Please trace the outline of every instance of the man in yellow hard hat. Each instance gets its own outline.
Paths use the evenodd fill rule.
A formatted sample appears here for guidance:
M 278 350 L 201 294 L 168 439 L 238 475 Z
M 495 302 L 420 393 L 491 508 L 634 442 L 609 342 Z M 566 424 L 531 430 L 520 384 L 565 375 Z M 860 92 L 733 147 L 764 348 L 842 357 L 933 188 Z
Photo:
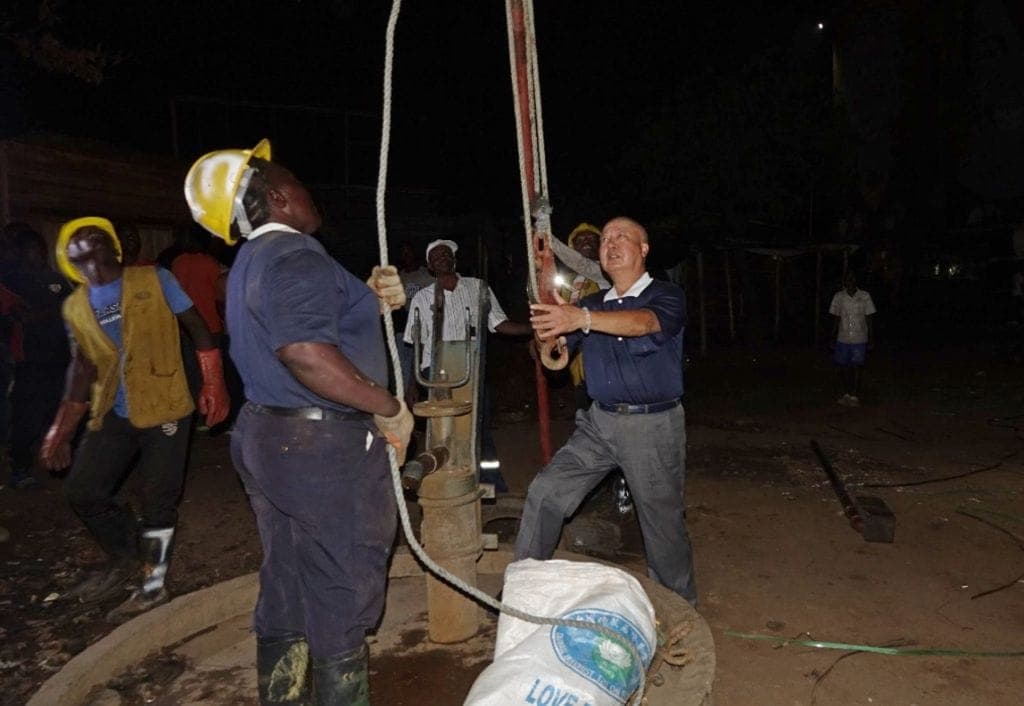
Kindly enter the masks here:
M 569 235 L 566 244 L 554 237 L 549 238 L 553 253 L 562 263 L 572 271 L 571 275 L 564 277 L 558 293 L 566 303 L 577 305 L 581 299 L 602 289 L 607 289 L 610 285 L 601 271 L 598 256 L 601 233 L 598 227 L 582 221 Z M 570 362 L 569 369 L 574 388 L 576 406 L 577 410 L 589 408 L 591 401 L 586 391 L 582 355 L 578 353 Z
M 232 459 L 245 486 L 259 526 L 264 555 L 254 625 L 257 636 L 258 691 L 261 704 L 311 704 L 346 704 L 368 704 L 368 653 L 364 635 L 377 624 L 383 610 L 388 560 L 396 528 L 396 502 L 389 480 L 386 445 L 392 444 L 402 463 L 414 421 L 405 404 L 387 391 L 387 359 L 380 318 L 382 307 L 399 308 L 405 297 L 395 268 L 377 268 L 366 285 L 329 256 L 313 235 L 322 223 L 309 191 L 284 167 L 271 161 L 270 145 L 265 139 L 251 150 L 220 150 L 197 159 L 186 178 L 185 194 L 195 220 L 227 244 L 245 238 L 228 277 L 226 307 L 231 355 L 241 376 L 247 401 L 238 417 L 231 442 Z
M 187 385 L 179 345 L 179 323 L 194 342 L 204 380 L 197 404 L 211 425 L 224 418 L 229 407 L 219 350 L 191 301 L 168 271 L 151 266 L 122 267 L 120 242 L 109 219 L 88 216 L 65 223 L 58 236 L 56 259 L 66 278 L 81 285 L 64 301 L 63 316 L 74 343 L 64 396 L 39 454 L 47 468 L 63 469 L 71 463 L 71 441 L 84 414 L 90 410 L 89 428 L 78 448 L 64 488 L 69 503 L 110 558 L 108 565 L 79 584 L 72 593 L 84 602 L 98 601 L 118 592 L 140 558 L 143 564 L 143 584 L 107 618 L 116 623 L 169 600 L 164 585 L 177 518 L 177 502 L 182 490 L 192 414 L 195 406 Z M 141 455 L 136 467 L 141 475 L 141 534 L 134 513 L 116 501 L 116 492 L 137 450 Z

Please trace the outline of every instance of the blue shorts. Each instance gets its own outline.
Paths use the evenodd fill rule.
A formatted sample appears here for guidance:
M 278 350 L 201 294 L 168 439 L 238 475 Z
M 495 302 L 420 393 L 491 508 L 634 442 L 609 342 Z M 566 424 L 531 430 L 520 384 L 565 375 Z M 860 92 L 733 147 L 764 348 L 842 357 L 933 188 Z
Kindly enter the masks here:
M 838 366 L 843 367 L 864 366 L 867 345 L 866 343 L 852 344 L 848 343 L 836 342 L 833 360 Z

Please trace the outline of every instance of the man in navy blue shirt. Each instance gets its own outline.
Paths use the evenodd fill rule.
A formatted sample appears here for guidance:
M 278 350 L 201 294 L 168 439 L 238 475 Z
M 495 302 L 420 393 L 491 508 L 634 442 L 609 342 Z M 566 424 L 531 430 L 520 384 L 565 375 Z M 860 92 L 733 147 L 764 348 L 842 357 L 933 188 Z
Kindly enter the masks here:
M 396 501 L 389 478 L 386 445 L 393 444 L 402 463 L 414 422 L 407 407 L 387 391 L 386 354 L 380 318 L 381 300 L 394 309 L 405 303 L 400 281 L 393 267 L 365 284 L 332 259 L 313 236 L 322 221 L 307 189 L 285 168 L 270 161 L 270 144 L 265 140 L 251 150 L 223 150 L 200 157 L 186 176 L 185 191 L 195 221 L 230 245 L 240 236 L 246 239 L 229 273 L 225 319 L 231 340 L 230 352 L 243 381 L 247 401 L 237 419 L 231 446 L 232 460 L 245 486 L 258 524 L 264 554 L 254 624 L 257 635 L 258 692 L 261 704 L 368 705 L 366 633 L 378 623 L 383 610 L 388 560 L 396 529 Z
M 609 221 L 602 230 L 599 259 L 613 286 L 584 298 L 579 304 L 532 305 L 531 323 L 540 341 L 556 339 L 563 352 L 582 348 L 587 392 L 594 401 L 590 408 L 576 413 L 577 430 L 530 485 L 516 545 L 515 558 L 550 559 L 558 542 L 564 522 L 612 469 L 621 468 L 632 492 L 643 537 L 650 576 L 695 605 L 697 599 L 691 547 L 684 514 L 685 417 L 681 399 L 683 392 L 683 333 L 686 321 L 685 295 L 676 285 L 651 279 L 644 264 L 649 248 L 646 230 L 634 220 L 621 217 Z

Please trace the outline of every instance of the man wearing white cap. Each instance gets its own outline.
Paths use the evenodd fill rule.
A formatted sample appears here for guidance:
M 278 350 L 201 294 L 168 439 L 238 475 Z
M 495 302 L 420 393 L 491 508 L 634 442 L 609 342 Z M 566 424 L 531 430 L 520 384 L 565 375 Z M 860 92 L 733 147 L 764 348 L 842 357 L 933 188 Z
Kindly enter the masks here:
M 424 288 L 415 294 L 409 308 L 409 316 L 404 335 L 405 342 L 413 343 L 412 335 L 414 322 L 418 319 L 420 324 L 420 340 L 423 352 L 419 365 L 421 369 L 429 368 L 431 361 L 430 343 L 433 336 L 433 319 L 432 310 L 436 285 L 444 289 L 444 310 L 446 314 L 443 322 L 442 341 L 466 340 L 469 336 L 466 329 L 467 321 L 477 321 L 479 310 L 480 288 L 486 284 L 478 278 L 459 275 L 456 270 L 457 243 L 447 239 L 437 239 L 428 244 L 426 251 L 427 265 L 436 278 L 435 283 Z M 489 331 L 511 336 L 530 336 L 533 332 L 529 324 L 510 321 L 492 291 L 488 286 L 490 305 L 487 323 Z M 486 424 L 482 423 L 481 481 L 494 483 L 498 491 L 503 492 L 507 490 L 501 477 L 492 439 Z M 460 314 L 468 309 L 468 317 Z

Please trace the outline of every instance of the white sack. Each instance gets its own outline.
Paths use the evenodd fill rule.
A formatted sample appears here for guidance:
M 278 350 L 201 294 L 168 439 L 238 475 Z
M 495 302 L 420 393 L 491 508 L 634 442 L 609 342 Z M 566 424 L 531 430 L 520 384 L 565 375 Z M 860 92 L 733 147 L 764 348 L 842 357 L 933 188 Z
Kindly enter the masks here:
M 501 614 L 498 622 L 494 661 L 477 678 L 464 704 L 468 706 L 612 706 L 623 704 L 639 683 L 639 673 L 627 648 L 602 634 L 585 629 L 540 625 Z M 651 661 L 656 639 L 654 609 L 638 581 L 623 570 L 595 563 L 556 560 L 540 561 L 528 559 L 510 564 L 505 571 L 503 602 L 534 615 L 597 622 L 630 639 L 639 654 L 645 671 Z

